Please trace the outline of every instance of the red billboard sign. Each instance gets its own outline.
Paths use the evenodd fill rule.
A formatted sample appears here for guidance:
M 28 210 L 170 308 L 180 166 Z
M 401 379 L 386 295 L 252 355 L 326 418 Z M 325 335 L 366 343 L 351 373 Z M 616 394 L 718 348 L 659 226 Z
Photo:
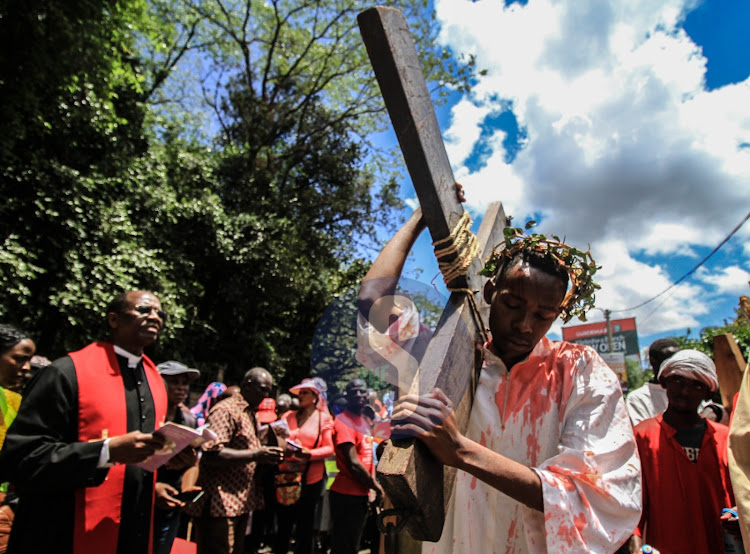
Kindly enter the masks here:
M 572 326 L 562 328 L 562 334 L 563 340 L 570 342 L 589 345 L 607 360 L 617 355 L 624 356 L 625 361 L 631 361 L 640 363 L 640 355 L 635 318 L 624 318 L 610 321 L 612 332 L 612 348 L 610 353 L 610 343 L 607 328 L 605 321 Z M 626 380 L 624 372 L 618 372 L 622 381 Z
M 606 321 L 600 322 L 590 323 L 565 327 L 562 328 L 562 334 L 563 340 L 570 342 L 576 342 L 580 339 L 596 336 L 607 336 Z M 611 320 L 612 331 L 614 337 L 614 334 L 626 331 L 636 331 L 636 325 L 635 318 L 626 318 L 624 319 Z

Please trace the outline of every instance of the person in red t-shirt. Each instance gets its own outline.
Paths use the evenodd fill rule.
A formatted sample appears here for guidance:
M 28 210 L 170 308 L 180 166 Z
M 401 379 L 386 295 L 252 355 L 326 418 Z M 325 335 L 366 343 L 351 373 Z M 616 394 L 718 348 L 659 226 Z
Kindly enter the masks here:
M 371 489 L 375 491 L 377 504 L 382 501 L 383 491 L 374 475 L 373 444 L 369 423 L 362 415 L 362 411 L 367 403 L 367 389 L 362 379 L 352 379 L 346 387 L 347 409 L 336 417 L 334 425 L 334 442 L 337 466 L 339 471 L 330 489 L 330 498 L 333 527 L 332 554 L 356 554 L 368 509 L 368 497 Z
M 642 518 L 629 543 L 630 552 L 640 552 L 642 545 L 647 543 L 664 554 L 688 552 L 720 553 L 724 551 L 722 535 L 722 509 L 735 506 L 728 470 L 727 450 L 728 428 L 705 419 L 696 411 L 702 401 L 711 397 L 718 387 L 715 365 L 708 356 L 695 350 L 684 350 L 675 354 L 662 364 L 657 379 L 666 390 L 668 405 L 664 413 L 643 421 L 633 428 L 641 460 L 643 505 Z

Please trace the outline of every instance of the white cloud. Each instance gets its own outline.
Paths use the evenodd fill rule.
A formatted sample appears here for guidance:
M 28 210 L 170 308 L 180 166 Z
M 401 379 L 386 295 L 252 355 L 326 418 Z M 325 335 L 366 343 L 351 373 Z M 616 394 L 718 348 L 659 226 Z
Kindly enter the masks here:
M 737 266 L 731 266 L 712 272 L 700 269 L 697 272 L 699 280 L 710 285 L 715 288 L 717 293 L 721 294 L 740 295 L 746 295 L 750 293 L 748 286 L 750 279 L 750 272 Z
M 701 293 L 700 287 L 688 282 L 663 293 L 673 282 L 666 267 L 647 265 L 629 256 L 626 243 L 622 241 L 612 241 L 602 245 L 601 252 L 593 251 L 602 267 L 599 273 L 602 286 L 602 290 L 597 294 L 597 305 L 603 308 L 616 310 L 636 307 L 653 298 L 654 300 L 636 309 L 625 312 L 617 311 L 613 313 L 613 317 L 635 317 L 640 333 L 646 335 L 663 331 L 683 331 L 687 327 L 699 327 L 698 316 L 709 313 L 711 298 Z
M 683 333 L 686 328 L 701 328 L 698 317 L 709 312 L 711 308 L 712 297 L 704 294 L 699 286 L 687 282 L 662 294 L 672 284 L 672 280 L 665 267 L 647 265 L 629 256 L 626 244 L 622 241 L 612 241 L 601 245 L 600 251 L 591 251 L 596 260 L 602 267 L 595 280 L 601 284 L 602 288 L 596 295 L 596 308 L 587 315 L 590 322 L 604 321 L 604 309 L 617 310 L 636 307 L 653 298 L 654 300 L 634 310 L 624 311 L 614 311 L 611 315 L 612 319 L 635 317 L 639 333 L 645 335 L 663 332 Z M 553 336 L 560 338 L 560 321 L 552 328 Z M 578 324 L 578 320 L 573 320 L 566 325 Z
M 524 188 L 523 183 L 511 165 L 505 163 L 505 153 L 501 143 L 506 133 L 499 132 L 491 137 L 488 142 L 494 145 L 493 151 L 483 167 L 477 171 L 472 172 L 463 166 L 455 171 L 455 179 L 462 184 L 467 191 L 472 191 L 468 195 L 466 208 L 474 214 L 482 214 L 488 203 L 495 200 L 502 199 L 506 214 L 516 213 L 517 207 L 524 204 L 523 199 Z
M 636 260 L 634 256 L 698 256 L 697 249 L 715 246 L 750 207 L 750 148 L 739 146 L 750 142 L 750 80 L 711 91 L 705 89 L 706 58 L 678 24 L 695 2 L 677 1 L 531 0 L 528 4 L 505 7 L 502 1 L 437 0 L 435 9 L 442 24 L 441 40 L 457 52 L 476 54 L 478 68 L 488 70 L 466 98 L 454 107 L 446 139 L 458 179 L 465 185 L 471 210 L 479 214 L 490 201 L 503 200 L 506 212 L 520 220 L 541 213 L 541 230 L 565 236 L 575 245 L 590 245 L 604 267 L 598 305 L 614 308 L 630 307 L 670 286 L 673 278 L 663 267 L 653 267 Z M 738 276 L 739 267 L 705 274 L 707 280 L 687 282 L 637 312 L 645 327 L 641 333 L 700 327 L 699 318 L 710 312 L 716 296 L 731 291 L 727 281 Z M 489 139 L 492 152 L 472 171 L 464 163 L 481 137 L 483 118 L 510 102 L 528 141 L 511 164 L 506 163 L 500 132 Z M 750 249 L 745 243 L 746 260 Z
M 409 209 L 414 210 L 419 207 L 419 200 L 415 197 L 411 197 L 413 198 L 408 198 L 404 200 L 404 201 L 406 205 Z
M 481 107 L 467 99 L 463 99 L 451 108 L 451 127 L 445 134 L 444 140 L 449 158 L 455 164 L 463 164 L 470 155 L 475 144 L 479 140 L 481 131 L 480 126 L 489 112 L 488 107 Z
M 697 257 L 694 251 L 685 245 L 692 244 L 710 245 L 717 243 L 720 238 L 713 233 L 708 238 L 697 228 L 677 222 L 654 223 L 643 238 L 640 244 L 647 254 L 651 255 L 666 254 L 680 254 L 692 257 Z

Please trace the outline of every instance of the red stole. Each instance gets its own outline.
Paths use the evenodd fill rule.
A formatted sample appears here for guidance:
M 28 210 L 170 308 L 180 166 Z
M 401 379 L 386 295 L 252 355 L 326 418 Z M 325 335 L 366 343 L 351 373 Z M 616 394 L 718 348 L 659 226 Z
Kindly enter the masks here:
M 127 434 L 127 411 L 124 386 L 118 362 L 112 344 L 105 342 L 93 343 L 78 351 L 69 354 L 75 365 L 78 388 L 78 440 L 82 442 L 94 441 Z M 125 465 L 116 465 L 110 468 L 104 481 L 100 486 L 77 489 L 75 495 L 74 553 L 79 554 L 99 552 L 114 553 L 117 549 L 125 471 Z M 164 383 L 152 361 L 143 355 L 143 367 L 154 402 L 156 428 L 165 421 L 167 398 Z M 149 554 L 152 550 L 152 535 L 149 539 Z M 153 522 L 153 499 L 152 495 L 152 518 Z

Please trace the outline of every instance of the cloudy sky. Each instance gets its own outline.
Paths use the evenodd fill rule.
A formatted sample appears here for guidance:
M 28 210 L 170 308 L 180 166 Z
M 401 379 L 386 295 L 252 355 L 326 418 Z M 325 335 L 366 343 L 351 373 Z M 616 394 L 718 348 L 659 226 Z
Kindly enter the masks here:
M 488 70 L 468 95 L 456 95 L 437 113 L 457 180 L 464 185 L 476 229 L 487 204 L 499 199 L 517 224 L 532 218 L 540 222 L 536 230 L 557 234 L 576 246 L 590 245 L 595 258 L 602 266 L 597 306 L 613 310 L 613 317 L 636 317 L 642 348 L 658 337 L 684 333 L 731 319 L 740 294 L 750 293 L 750 222 L 693 276 L 641 309 L 627 310 L 659 294 L 706 256 L 750 212 L 750 35 L 743 26 L 750 18 L 748 0 L 663 1 L 649 0 L 534 0 L 506 5 L 501 1 L 435 0 L 435 8 L 443 29 L 439 39 L 455 52 L 475 54 L 479 68 Z M 412 266 L 425 269 L 421 279 L 428 281 L 437 272 L 426 232 L 418 244 Z M 410 183 L 403 184 L 404 198 L 415 198 Z M 602 320 L 601 312 L 593 311 L 589 321 Z M 552 337 L 559 338 L 559 324 L 553 328 Z

